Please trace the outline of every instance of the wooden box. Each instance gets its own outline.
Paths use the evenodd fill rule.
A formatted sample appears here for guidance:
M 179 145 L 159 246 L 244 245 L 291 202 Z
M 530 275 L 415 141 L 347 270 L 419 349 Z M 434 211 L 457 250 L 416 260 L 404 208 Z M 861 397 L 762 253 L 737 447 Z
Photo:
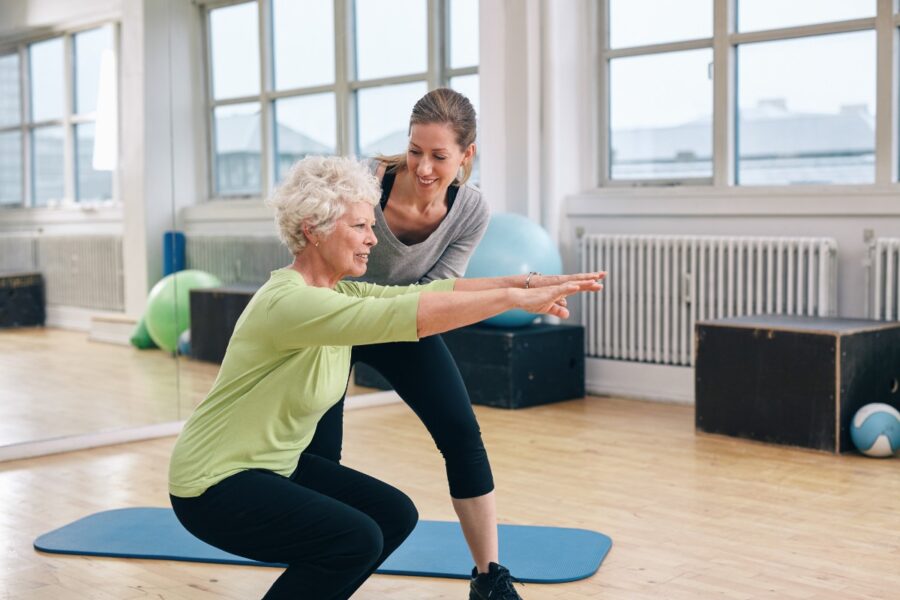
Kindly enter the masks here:
M 584 329 L 579 325 L 551 325 L 540 324 L 517 328 L 503 328 L 475 325 L 442 334 L 444 340 L 457 363 L 473 404 L 510 408 L 519 408 L 584 397 L 585 388 Z M 356 363 L 354 383 L 362 386 L 390 389 L 390 384 L 384 380 L 378 372 L 363 363 Z
M 0 328 L 6 328 L 26 326 L 43 326 L 46 318 L 44 283 L 41 273 L 0 273 Z
M 854 449 L 849 436 L 850 419 L 862 405 L 880 401 L 900 408 L 900 323 L 852 319 L 781 316 L 734 317 L 697 324 L 695 408 L 696 428 L 701 431 L 834 452 L 846 452 Z
M 191 356 L 196 359 L 216 363 L 221 363 L 238 319 L 254 294 L 261 286 L 249 284 L 235 284 L 221 287 L 190 290 L 191 342 Z

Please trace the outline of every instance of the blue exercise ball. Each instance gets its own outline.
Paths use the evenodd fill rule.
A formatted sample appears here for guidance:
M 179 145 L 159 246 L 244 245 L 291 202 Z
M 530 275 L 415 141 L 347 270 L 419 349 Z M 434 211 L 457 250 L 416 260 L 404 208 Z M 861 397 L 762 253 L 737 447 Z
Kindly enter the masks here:
M 521 215 L 509 213 L 492 214 L 485 234 L 472 256 L 466 272 L 466 277 L 473 278 L 525 274 L 534 271 L 547 275 L 562 274 L 562 260 L 556 244 L 547 232 L 539 225 Z M 538 315 L 515 309 L 485 320 L 484 324 L 499 327 L 523 327 L 534 322 Z
M 187 329 L 181 333 L 178 338 L 177 349 L 179 354 L 183 356 L 191 356 L 191 329 Z
M 900 412 L 890 405 L 883 403 L 872 403 L 864 406 L 857 411 L 851 422 L 850 431 L 851 439 L 859 451 L 868 456 L 875 457 L 891 457 L 900 449 Z

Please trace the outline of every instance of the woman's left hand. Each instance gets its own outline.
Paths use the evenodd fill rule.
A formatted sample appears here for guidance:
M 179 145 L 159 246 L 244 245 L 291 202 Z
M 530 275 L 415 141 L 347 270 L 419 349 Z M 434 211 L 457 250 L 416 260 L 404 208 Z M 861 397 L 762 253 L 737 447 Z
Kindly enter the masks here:
M 590 281 L 602 281 L 606 276 L 607 272 L 589 272 L 564 275 L 533 275 L 528 283 L 530 288 L 536 288 L 560 285 L 571 282 Z

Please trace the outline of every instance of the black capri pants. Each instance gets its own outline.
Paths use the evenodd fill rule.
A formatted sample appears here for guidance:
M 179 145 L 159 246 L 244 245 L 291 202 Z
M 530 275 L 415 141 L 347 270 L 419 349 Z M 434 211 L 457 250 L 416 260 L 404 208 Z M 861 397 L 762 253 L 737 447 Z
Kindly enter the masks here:
M 366 363 L 380 372 L 415 413 L 428 430 L 444 458 L 450 494 L 453 498 L 462 499 L 484 495 L 494 489 L 492 473 L 477 421 L 466 389 L 454 359 L 440 336 L 436 335 L 413 342 L 400 342 L 358 346 L 353 348 L 351 361 Z M 314 438 L 306 451 L 340 463 L 342 446 L 344 398 L 324 415 L 318 424 Z
M 263 470 L 242 471 L 209 488 L 201 496 L 189 498 L 169 496 L 176 515 L 185 528 L 202 541 L 228 552 L 262 562 L 287 564 L 286 568 L 265 595 L 264 600 L 292 599 L 341 600 L 349 598 L 376 569 L 411 533 L 418 519 L 416 508 L 406 495 L 386 483 L 323 458 L 303 453 L 295 472 L 288 478 Z

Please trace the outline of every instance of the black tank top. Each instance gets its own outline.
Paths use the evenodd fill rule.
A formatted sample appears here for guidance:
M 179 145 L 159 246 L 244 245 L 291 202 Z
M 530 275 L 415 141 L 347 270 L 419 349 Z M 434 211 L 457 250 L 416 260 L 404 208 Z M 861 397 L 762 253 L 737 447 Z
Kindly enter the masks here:
M 386 207 L 395 180 L 396 176 L 396 172 L 392 171 L 390 172 L 386 171 L 383 176 L 382 181 L 382 193 L 380 203 L 383 212 Z M 449 186 L 446 196 L 448 213 L 452 207 L 459 190 L 459 186 L 454 184 Z

